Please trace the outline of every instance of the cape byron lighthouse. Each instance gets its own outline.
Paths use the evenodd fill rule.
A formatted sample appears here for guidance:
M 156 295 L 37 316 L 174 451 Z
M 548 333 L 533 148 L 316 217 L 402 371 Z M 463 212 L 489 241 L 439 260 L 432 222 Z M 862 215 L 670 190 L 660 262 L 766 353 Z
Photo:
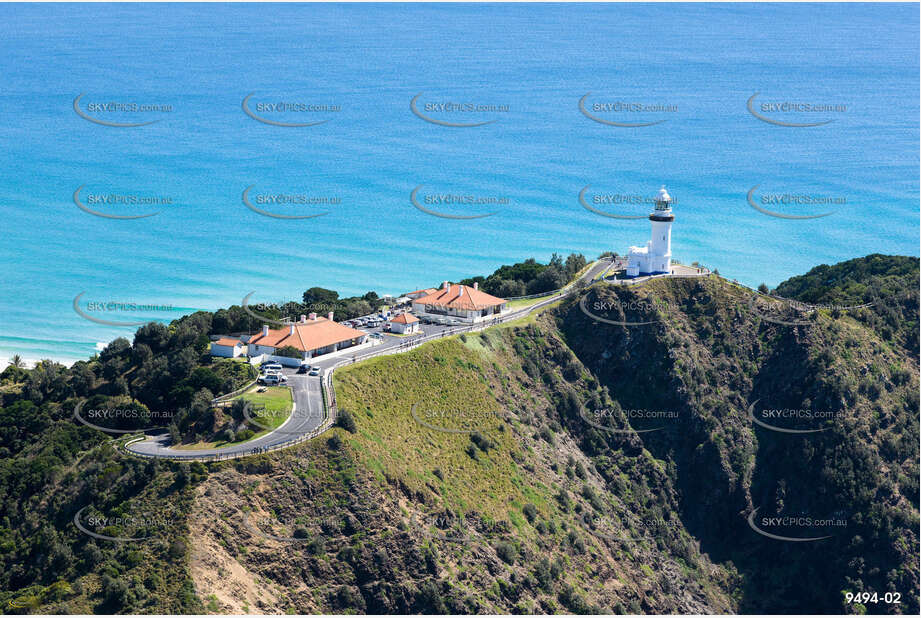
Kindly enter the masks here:
M 628 255 L 628 262 L 626 270 L 626 276 L 633 277 L 641 275 L 664 274 L 669 274 L 671 270 L 671 228 L 674 218 L 671 209 L 671 198 L 663 185 L 654 198 L 654 211 L 648 216 L 651 223 L 651 239 L 647 242 L 645 247 L 630 247 Z

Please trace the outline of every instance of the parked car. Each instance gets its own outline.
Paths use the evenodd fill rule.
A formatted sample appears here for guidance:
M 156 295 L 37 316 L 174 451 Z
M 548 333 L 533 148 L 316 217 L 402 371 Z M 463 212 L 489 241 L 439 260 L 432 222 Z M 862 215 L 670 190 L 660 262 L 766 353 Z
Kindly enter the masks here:
M 320 374 L 320 369 L 315 367 L 309 373 L 310 376 L 319 376 Z
M 282 382 L 282 379 L 285 377 L 281 374 L 276 374 L 272 373 L 263 376 L 259 378 L 259 383 L 267 385 L 276 385 Z
M 311 369 L 311 368 L 309 364 L 301 364 L 298 368 L 297 373 L 302 374 L 300 373 L 305 373 Z
M 275 370 L 282 371 L 282 365 L 274 362 L 269 362 L 271 363 L 266 363 L 261 366 L 261 370 L 264 372 L 268 370 Z

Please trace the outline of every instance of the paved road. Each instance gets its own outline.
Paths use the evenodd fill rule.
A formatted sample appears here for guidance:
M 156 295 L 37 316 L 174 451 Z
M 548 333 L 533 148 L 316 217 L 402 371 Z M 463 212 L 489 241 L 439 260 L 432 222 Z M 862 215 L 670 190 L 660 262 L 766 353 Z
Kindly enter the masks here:
M 286 422 L 273 432 L 243 443 L 223 448 L 195 449 L 174 449 L 169 446 L 171 442 L 168 433 L 149 434 L 148 438 L 141 442 L 135 442 L 125 447 L 129 452 L 143 456 L 179 459 L 196 459 L 219 455 L 223 456 L 232 454 L 236 456 L 254 454 L 265 451 L 270 447 L 285 443 L 298 436 L 306 435 L 318 428 L 324 420 L 323 403 L 321 388 L 321 378 L 296 373 L 296 370 L 285 368 L 284 372 L 288 377 L 288 383 L 291 388 L 294 400 L 294 411 Z M 251 425 L 258 423 L 258 416 L 255 420 Z
M 264 452 L 272 447 L 278 447 L 295 439 L 306 437 L 320 428 L 325 418 L 322 391 L 322 377 L 310 376 L 285 368 L 285 372 L 294 397 L 295 409 L 289 420 L 275 431 L 250 441 L 222 448 L 190 450 L 170 448 L 170 439 L 168 433 L 149 434 L 146 440 L 127 444 L 126 450 L 133 454 L 142 456 L 175 459 L 190 459 L 233 458 Z M 312 362 L 312 366 L 319 367 L 324 375 L 340 366 L 381 354 L 398 353 L 412 349 L 425 342 L 458 333 L 480 330 L 489 326 L 514 320 L 562 298 L 573 284 L 570 284 L 559 293 L 525 308 L 511 312 L 494 320 L 471 326 L 446 326 L 431 324 L 421 324 L 423 333 L 415 336 L 401 337 L 384 333 L 381 327 L 363 330 L 382 335 L 381 344 L 359 350 L 353 355 L 345 354 Z M 579 279 L 589 282 L 595 279 L 611 266 L 610 261 L 599 260 Z

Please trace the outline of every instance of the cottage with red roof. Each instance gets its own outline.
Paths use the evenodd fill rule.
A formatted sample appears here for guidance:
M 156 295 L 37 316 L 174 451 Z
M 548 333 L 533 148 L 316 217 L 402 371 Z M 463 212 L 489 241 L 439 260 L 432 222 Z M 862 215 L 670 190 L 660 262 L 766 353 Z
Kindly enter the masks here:
M 414 316 L 413 314 L 406 312 L 397 315 L 389 320 L 391 333 L 410 334 L 418 332 L 419 324 L 419 319 Z
M 464 322 L 474 323 L 491 319 L 508 312 L 508 301 L 480 291 L 476 282 L 472 287 L 459 284 L 451 284 L 445 280 L 441 288 L 431 293 L 413 300 L 412 306 L 415 316 L 422 316 L 426 315 L 435 318 L 454 318 Z
M 270 329 L 266 324 L 261 332 L 251 336 L 247 343 L 249 357 L 265 354 L 275 355 L 278 350 L 290 346 L 302 352 L 304 360 L 365 343 L 368 337 L 367 333 L 333 322 L 333 313 L 330 311 L 327 318 L 319 317 L 314 313 L 300 316 L 300 322 L 288 324 L 278 329 Z
M 243 355 L 243 342 L 237 339 L 225 337 L 219 339 L 211 343 L 211 355 L 214 356 L 229 358 L 235 358 Z

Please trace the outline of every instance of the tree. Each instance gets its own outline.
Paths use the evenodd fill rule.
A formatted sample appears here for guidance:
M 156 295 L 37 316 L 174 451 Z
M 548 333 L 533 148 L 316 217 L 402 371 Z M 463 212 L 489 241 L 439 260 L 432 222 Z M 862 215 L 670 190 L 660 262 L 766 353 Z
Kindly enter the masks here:
M 10 361 L 11 365 L 18 368 L 23 368 L 25 364 L 23 360 L 19 354 L 14 354 Z
M 496 295 L 502 298 L 512 298 L 525 295 L 526 289 L 524 282 L 517 280 L 502 280 L 495 290 Z
M 168 428 L 171 440 L 171 445 L 178 445 L 181 441 L 181 437 L 178 426 L 174 423 L 171 423 Z
M 320 287 L 313 287 L 304 292 L 303 297 L 303 304 L 307 305 L 322 304 L 335 304 L 339 296 L 338 292 Z
M 548 267 L 529 283 L 527 288 L 528 294 L 536 294 L 553 291 L 562 288 L 567 282 L 567 278 L 561 266 L 557 265 Z
M 128 340 L 122 337 L 119 337 L 111 342 L 104 348 L 100 354 L 100 360 L 105 363 L 112 359 L 120 356 L 125 352 L 130 349 L 131 345 Z
M 587 265 L 587 261 L 584 255 L 572 253 L 568 256 L 565 263 L 565 269 L 569 279 L 571 279 Z
M 766 284 L 762 282 L 758 287 L 758 291 L 762 294 L 767 294 L 769 293 L 769 289 L 767 285 Z
M 142 343 L 147 345 L 154 351 L 160 351 L 167 346 L 169 339 L 169 329 L 164 324 L 157 322 L 150 322 L 139 328 L 136 332 L 134 340 L 135 345 Z
M 303 358 L 304 352 L 293 346 L 288 345 L 281 348 L 276 351 L 275 355 L 280 356 L 299 359 Z

